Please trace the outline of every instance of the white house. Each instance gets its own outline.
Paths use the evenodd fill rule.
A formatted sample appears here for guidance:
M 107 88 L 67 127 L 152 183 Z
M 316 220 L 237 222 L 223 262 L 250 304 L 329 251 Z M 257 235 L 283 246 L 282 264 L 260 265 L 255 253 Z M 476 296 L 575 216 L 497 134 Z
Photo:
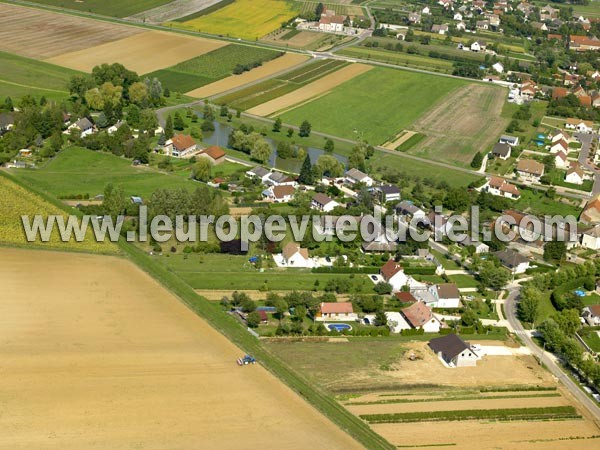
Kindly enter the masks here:
M 486 47 L 486 43 L 483 41 L 474 41 L 470 46 L 470 50 L 474 52 L 476 52 L 485 51 Z
M 331 16 L 322 16 L 319 21 L 319 30 L 323 32 L 329 32 L 334 33 L 339 32 L 343 32 L 344 26 L 345 17 L 340 15 L 335 15 Z
M 456 12 L 453 17 L 454 20 L 457 21 L 461 21 L 463 20 L 463 16 L 460 12 Z
M 565 152 L 561 150 L 555 155 L 555 167 L 561 169 L 567 169 L 570 165 L 568 161 L 567 156 Z
M 392 201 L 399 201 L 401 196 L 401 191 L 397 186 L 391 185 L 381 185 L 383 186 L 378 186 L 374 188 L 380 195 L 380 200 L 384 203 Z
M 429 343 L 429 346 L 438 357 L 450 367 L 469 367 L 476 366 L 476 364 L 478 357 L 469 344 L 464 341 L 458 336 L 455 334 L 449 334 L 444 336 L 432 339 Z
M 595 250 L 600 250 L 600 224 L 595 227 L 587 230 L 582 233 L 581 244 L 582 247 Z
M 571 164 L 571 166 L 566 173 L 565 178 L 565 182 L 573 184 L 582 185 L 584 181 L 584 173 L 582 168 L 580 164 L 576 163 L 575 164 Z
M 518 162 L 516 170 L 519 176 L 523 179 L 527 181 L 535 182 L 539 182 L 541 177 L 544 175 L 545 168 L 544 164 L 541 163 L 534 160 L 526 159 L 522 159 Z
M 464 238 L 456 243 L 463 247 L 471 247 L 471 246 L 475 249 L 475 253 L 478 254 L 485 253 L 489 252 L 489 246 L 481 241 L 476 241 L 472 239 L 468 234 L 465 234 Z
M 495 255 L 503 266 L 507 268 L 514 274 L 518 274 L 525 273 L 530 266 L 530 261 L 525 257 L 515 251 L 509 249 L 497 252 L 496 251 Z
M 498 62 L 494 64 L 493 63 L 492 68 L 498 73 L 503 73 L 504 71 L 504 66 L 500 63 Z
M 263 197 L 276 203 L 287 203 L 293 199 L 296 191 L 294 187 L 287 185 L 282 186 L 273 186 L 263 192 Z
M 328 213 L 332 211 L 337 207 L 341 205 L 326 195 L 322 193 L 316 193 L 313 197 L 311 201 L 311 208 L 320 211 Z
M 487 192 L 493 195 L 507 198 L 515 200 L 519 199 L 521 194 L 518 188 L 514 185 L 505 179 L 500 177 L 495 176 L 491 176 L 488 180 L 486 184 L 481 188 L 482 191 Z
M 385 281 L 391 285 L 394 292 L 401 291 L 403 287 L 409 285 L 409 278 L 404 272 L 404 270 L 400 264 L 392 259 L 390 259 L 381 267 L 380 272 Z
M 591 305 L 583 308 L 582 316 L 586 321 L 586 322 L 592 326 L 596 326 L 600 325 L 600 303 L 595 305 Z
M 358 321 L 358 316 L 353 310 L 353 306 L 351 302 L 322 302 L 319 307 L 319 311 L 316 313 L 315 320 L 318 321 Z
M 499 142 L 494 145 L 494 146 L 492 150 L 492 154 L 496 157 L 503 160 L 506 160 L 511 157 L 512 149 L 512 147 L 507 143 Z
M 374 180 L 366 174 L 355 168 L 352 168 L 345 173 L 345 181 L 350 184 L 362 183 L 369 187 L 370 187 L 374 184 Z
M 178 158 L 183 158 L 189 156 L 197 150 L 197 145 L 195 141 L 191 136 L 182 134 L 177 134 L 171 139 L 167 140 L 164 147 L 167 155 L 172 156 Z
M 308 249 L 299 247 L 301 246 L 294 242 L 290 242 L 283 248 L 282 255 L 284 264 L 289 267 L 304 268 L 308 268 L 312 266 L 309 256 Z
M 246 172 L 246 176 L 249 178 L 254 178 L 258 179 L 262 182 L 263 182 L 270 176 L 271 172 L 271 171 L 260 166 L 257 166 L 252 169 L 251 169 Z
M 67 134 L 71 132 L 71 130 L 79 130 L 81 137 L 85 137 L 94 133 L 95 129 L 93 124 L 88 118 L 84 117 L 85 118 L 80 119 L 69 126 L 65 132 Z
M 568 153 L 568 143 L 566 140 L 562 139 L 551 143 L 550 148 L 551 149 L 549 149 L 551 153 L 556 153 L 561 152 Z
M 444 283 L 436 285 L 435 294 L 437 298 L 436 308 L 458 308 L 460 305 L 460 293 L 456 284 L 452 283 Z
M 578 132 L 589 133 L 593 132 L 593 122 L 591 121 L 584 120 L 572 118 L 568 118 L 565 124 L 565 128 L 578 131 Z
M 424 332 L 438 333 L 441 327 L 441 321 L 433 314 L 431 309 L 422 302 L 418 301 L 400 311 L 410 326 L 415 329 L 423 329 Z
M 412 202 L 404 200 L 397 204 L 395 207 L 396 214 L 413 218 L 416 220 L 421 219 L 426 219 L 426 213 L 421 209 L 414 205 Z

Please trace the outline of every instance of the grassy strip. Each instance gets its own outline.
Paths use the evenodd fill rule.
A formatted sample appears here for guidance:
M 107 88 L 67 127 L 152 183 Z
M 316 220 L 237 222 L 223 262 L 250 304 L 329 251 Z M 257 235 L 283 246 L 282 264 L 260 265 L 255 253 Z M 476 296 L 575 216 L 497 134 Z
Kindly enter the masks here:
M 184 22 L 192 20 L 212 13 L 234 2 L 236 0 L 221 0 L 221 1 L 213 5 L 196 12 L 180 18 L 173 20 L 176 22 Z
M 387 414 L 372 414 L 360 415 L 361 418 L 372 424 L 391 423 L 404 423 L 426 421 L 452 421 L 475 420 L 546 420 L 569 419 L 582 418 L 576 412 L 575 408 L 571 406 L 559 406 L 555 407 L 531 408 L 518 408 L 483 410 L 466 410 L 444 411 L 436 411 L 401 413 Z
M 418 133 L 412 136 L 397 147 L 396 148 L 395 150 L 400 151 L 407 151 L 411 149 L 419 143 L 425 138 L 425 135 Z
M 486 392 L 508 392 L 531 391 L 555 391 L 558 389 L 554 386 L 533 386 L 524 385 L 520 386 L 495 387 L 483 387 L 478 390 L 483 393 Z
M 148 256 L 144 252 L 133 245 L 123 242 L 120 247 L 136 264 L 173 293 L 194 312 L 205 319 L 212 326 L 245 351 L 257 358 L 264 366 L 327 416 L 342 429 L 368 448 L 373 449 L 389 449 L 394 448 L 391 444 L 371 430 L 367 425 L 359 420 L 333 399 L 318 390 L 291 369 L 278 358 L 266 351 L 257 339 L 251 335 L 233 318 L 212 307 L 209 302 L 196 294 L 192 288 L 162 265 Z
M 348 404 L 354 406 L 357 405 L 391 404 L 402 403 L 417 403 L 430 402 L 453 401 L 471 400 L 502 399 L 529 398 L 556 397 L 560 397 L 560 393 L 548 393 L 544 394 L 509 395 L 491 396 L 467 396 L 445 397 L 437 398 L 415 399 L 390 399 L 362 402 L 352 402 Z

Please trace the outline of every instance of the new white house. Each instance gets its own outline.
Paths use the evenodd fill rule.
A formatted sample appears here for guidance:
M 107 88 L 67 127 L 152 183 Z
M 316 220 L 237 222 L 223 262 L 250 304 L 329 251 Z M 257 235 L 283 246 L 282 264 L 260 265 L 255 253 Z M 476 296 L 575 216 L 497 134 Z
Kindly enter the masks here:
M 311 201 L 311 208 L 319 211 L 328 213 L 332 211 L 337 207 L 341 205 L 326 195 L 322 193 L 316 193 L 313 197 Z
M 409 278 L 404 272 L 404 270 L 400 264 L 392 259 L 390 259 L 381 267 L 380 272 L 385 281 L 391 285 L 394 292 L 401 291 L 403 287 L 409 285 Z
M 509 249 L 497 252 L 496 251 L 495 255 L 503 266 L 510 270 L 514 274 L 520 274 L 525 273 L 530 266 L 530 262 L 529 259 L 515 251 Z
M 353 310 L 353 306 L 351 302 L 321 302 L 315 317 L 315 321 L 354 321 L 358 320 L 358 316 Z
M 456 284 L 452 283 L 444 283 L 436 285 L 435 296 L 437 297 L 437 301 L 436 308 L 458 308 L 460 305 L 460 293 Z
M 476 364 L 478 357 L 469 344 L 464 341 L 458 336 L 455 334 L 449 334 L 444 336 L 432 339 L 429 343 L 429 346 L 436 355 L 445 363 L 451 367 L 469 367 L 476 366 Z
M 309 257 L 308 249 L 302 247 L 298 244 L 294 242 L 289 242 L 283 249 L 282 253 L 283 261 L 287 267 L 304 268 L 309 268 L 313 266 Z
M 362 183 L 369 187 L 370 187 L 374 184 L 374 180 L 366 174 L 356 168 L 352 168 L 345 173 L 345 181 L 350 184 Z
M 411 327 L 415 329 L 423 329 L 424 332 L 438 333 L 441 327 L 441 321 L 433 314 L 431 309 L 422 302 L 418 301 L 401 311 L 406 320 Z

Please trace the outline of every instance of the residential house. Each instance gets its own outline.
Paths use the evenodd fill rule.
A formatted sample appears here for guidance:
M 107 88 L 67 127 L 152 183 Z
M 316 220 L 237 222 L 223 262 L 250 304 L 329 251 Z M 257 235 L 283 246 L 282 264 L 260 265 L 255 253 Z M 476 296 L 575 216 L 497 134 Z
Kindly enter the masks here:
M 273 186 L 263 192 L 263 197 L 276 203 L 287 203 L 293 199 L 296 191 L 295 187 L 288 185 L 284 185 L 280 186 Z
M 271 171 L 260 166 L 257 166 L 252 169 L 246 172 L 246 176 L 249 178 L 253 178 L 258 179 L 262 182 L 263 182 L 270 176 L 271 172 Z
M 311 208 L 319 211 L 328 213 L 332 211 L 337 207 L 341 205 L 326 195 L 322 193 L 316 193 L 313 197 L 311 201 Z
M 500 26 L 500 18 L 497 14 L 489 13 L 484 15 L 489 23 L 489 27 L 491 27 L 495 29 Z
M 358 321 L 358 315 L 353 310 L 353 306 L 351 302 L 320 302 L 319 309 L 315 317 L 315 321 Z
M 600 304 L 594 304 L 596 305 L 591 305 L 584 307 L 581 317 L 591 326 L 600 326 Z
M 387 324 L 390 329 L 391 333 L 400 333 L 404 330 L 411 329 L 411 325 L 407 322 L 404 316 L 399 312 L 392 311 L 394 312 L 385 312 Z M 374 320 L 374 314 L 372 318 Z
M 537 91 L 537 85 L 532 81 L 527 81 L 521 85 L 520 90 L 520 95 L 525 98 L 530 100 L 533 99 Z
M 470 50 L 474 52 L 485 52 L 486 48 L 486 42 L 482 40 L 477 40 L 470 45 Z
M 502 143 L 500 142 L 495 144 L 492 150 L 492 154 L 496 157 L 503 160 L 508 160 L 506 159 L 510 158 L 512 149 L 510 145 L 506 143 Z
M 413 295 L 413 294 L 408 291 L 399 291 L 394 294 L 397 300 L 404 304 L 411 304 L 417 302 L 417 300 Z
M 435 236 L 440 239 L 447 235 L 450 231 L 452 227 L 447 216 L 433 212 L 430 212 L 427 217 L 427 226 L 433 231 Z
M 589 133 L 593 133 L 593 121 L 584 120 L 573 118 L 568 118 L 565 124 L 565 128 L 578 131 L 577 132 Z
M 460 12 L 456 12 L 453 17 L 453 20 L 458 21 L 460 21 L 459 22 L 463 20 L 463 16 Z
M 600 39 L 593 36 L 592 37 L 584 36 L 579 36 L 571 35 L 569 39 L 569 49 L 577 51 L 595 51 L 600 50 Z
M 282 260 L 285 265 L 289 267 L 306 268 L 312 266 L 309 256 L 308 249 L 302 247 L 298 244 L 294 242 L 290 242 L 283 248 L 282 255 L 283 259 Z
M 600 250 L 600 225 L 598 225 L 593 228 L 587 230 L 582 233 L 581 244 L 582 247 L 595 250 Z
M 317 216 L 313 216 L 313 225 L 316 232 L 322 236 L 335 236 L 338 229 L 340 232 L 349 231 L 347 232 L 353 231 L 354 232 L 358 231 L 362 217 L 342 216 L 319 215 Z
M 352 184 L 362 183 L 369 187 L 370 187 L 374 184 L 374 180 L 366 174 L 355 168 L 352 168 L 345 173 L 345 179 L 347 183 Z
M 440 24 L 442 25 L 435 24 L 434 26 L 433 24 L 431 31 L 432 33 L 436 33 L 441 35 L 445 35 L 448 31 L 449 28 L 447 24 Z
M 480 254 L 489 252 L 489 246 L 481 241 L 472 239 L 468 234 L 465 234 L 463 239 L 456 243 L 463 247 L 473 247 L 475 251 L 475 254 Z
M 600 223 L 600 193 L 588 201 L 580 217 L 580 221 L 587 224 L 596 224 Z
M 14 115 L 10 113 L 0 113 L 0 136 L 6 132 L 12 129 L 14 125 Z
M 490 194 L 516 200 L 520 198 L 521 194 L 518 188 L 514 185 L 505 179 L 500 177 L 495 176 L 491 176 L 481 190 Z
M 494 253 L 502 265 L 508 269 L 514 274 L 518 274 L 525 273 L 528 268 L 529 270 L 530 262 L 527 258 L 515 251 L 508 249 Z
M 18 156 L 21 157 L 30 157 L 34 154 L 33 153 L 30 149 L 21 149 L 20 151 L 19 149 Z
M 398 215 L 406 216 L 411 218 L 415 220 L 424 219 L 426 218 L 426 213 L 421 209 L 416 206 L 410 201 L 404 200 L 399 203 L 395 206 L 395 210 Z
M 441 327 L 441 323 L 438 318 L 434 316 L 431 309 L 422 302 L 416 302 L 400 311 L 410 326 L 415 329 L 421 329 L 425 332 L 438 333 Z
M 570 165 L 568 161 L 567 156 L 563 150 L 560 150 L 555 156 L 555 167 L 561 169 L 567 169 Z
M 498 142 L 510 145 L 512 147 L 518 146 L 519 142 L 519 137 L 508 135 L 501 135 L 501 136 Z
M 497 62 L 492 65 L 492 69 L 498 73 L 503 73 L 504 71 L 504 67 L 502 63 L 498 62 Z
M 579 163 L 573 163 L 566 173 L 565 178 L 565 182 L 578 185 L 582 185 L 584 181 L 584 173 L 582 167 Z
M 460 307 L 460 293 L 458 288 L 456 284 L 452 283 L 444 283 L 436 285 L 435 295 L 437 299 L 436 308 L 456 308 Z
M 560 153 L 558 152 L 568 153 L 568 147 L 569 149 L 568 143 L 566 140 L 562 139 L 558 141 L 556 141 L 551 143 L 549 149 L 551 153 Z
M 107 132 L 110 136 L 111 135 L 117 132 L 118 130 L 124 123 L 123 121 L 119 120 L 113 125 L 107 128 Z
M 401 265 L 397 262 L 391 259 L 380 268 L 380 273 L 384 280 L 392 286 L 393 292 L 401 291 L 403 287 L 409 285 L 409 277 L 405 274 L 403 269 Z
M 292 186 L 297 186 L 295 179 L 283 173 L 274 171 L 273 170 L 263 181 L 264 184 L 270 186 L 285 186 L 283 185 Z
M 449 334 L 444 336 L 432 339 L 429 343 L 429 346 L 438 357 L 450 367 L 475 367 L 478 357 L 469 344 L 464 341 L 458 336 L 455 334 Z
M 458 31 L 464 31 L 466 30 L 466 26 L 465 22 L 461 21 L 460 21 L 456 23 L 455 26 Z
M 197 145 L 194 139 L 190 135 L 180 134 L 175 134 L 172 139 L 167 140 L 164 147 L 167 155 L 172 156 L 178 158 L 183 158 L 189 156 L 197 150 Z
M 545 23 L 541 22 L 537 22 L 533 21 L 535 22 L 530 22 L 530 24 L 535 30 L 542 31 L 548 31 L 548 28 Z
M 552 90 L 552 99 L 554 100 L 561 99 L 567 96 L 569 92 L 567 88 L 561 87 L 554 87 Z
M 360 223 L 362 228 L 364 220 L 367 233 L 370 235 L 368 240 L 362 243 L 362 250 L 365 252 L 393 252 L 397 249 L 398 243 L 388 238 L 385 227 L 380 223 L 376 221 L 372 215 L 366 215 L 361 217 Z
M 548 4 L 540 9 L 540 19 L 543 21 L 550 20 L 558 18 L 560 11 L 556 7 L 556 9 L 552 7 Z
M 319 21 L 319 30 L 323 32 L 330 32 L 332 33 L 343 32 L 344 28 L 344 23 L 347 17 L 340 15 L 335 15 L 331 16 L 322 16 Z
M 519 176 L 523 179 L 527 181 L 534 182 L 539 182 L 544 173 L 545 168 L 544 164 L 538 162 L 534 160 L 525 159 L 521 159 L 518 163 L 516 169 Z
M 572 139 L 571 135 L 570 135 L 564 131 L 560 131 L 555 134 L 551 136 L 551 142 L 554 143 L 563 140 L 568 143 L 572 140 Z
M 72 131 L 70 130 L 78 130 L 81 137 L 85 137 L 90 135 L 94 133 L 95 128 L 92 122 L 86 117 L 85 117 L 78 120 L 69 126 L 65 132 L 66 135 Z
M 393 201 L 400 201 L 401 195 L 400 189 L 396 186 L 392 185 L 382 185 L 374 188 L 379 194 L 381 203 L 385 203 Z
M 413 12 L 411 13 L 409 13 L 408 18 L 409 22 L 413 24 L 420 24 L 421 22 L 421 16 L 419 13 Z
M 211 161 L 213 165 L 217 165 L 225 162 L 226 154 L 224 150 L 220 147 L 216 146 L 209 146 L 201 151 L 197 156 L 199 157 L 206 158 Z
M 478 20 L 480 21 L 476 21 L 476 28 L 480 30 L 489 30 L 490 26 L 490 21 L 488 20 Z

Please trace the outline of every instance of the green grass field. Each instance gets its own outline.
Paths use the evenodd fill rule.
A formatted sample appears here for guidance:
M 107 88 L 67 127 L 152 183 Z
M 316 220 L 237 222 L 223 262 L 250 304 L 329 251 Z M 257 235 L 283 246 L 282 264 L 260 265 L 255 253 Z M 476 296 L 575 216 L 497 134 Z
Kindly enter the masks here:
M 184 22 L 169 22 L 173 27 L 189 30 L 241 38 L 255 40 L 277 29 L 285 22 L 297 15 L 299 11 L 299 4 L 293 1 L 281 0 L 235 0 L 234 2 L 216 10 L 209 14 L 194 18 Z
M 9 96 L 14 100 L 22 97 L 26 95 L 32 95 L 36 97 L 44 96 L 50 99 L 65 99 L 69 95 L 67 84 L 70 77 L 78 72 L 73 70 L 31 59 L 7 53 L 0 52 L 0 99 Z
M 113 17 L 126 17 L 152 8 L 166 4 L 173 0 L 129 0 L 125 1 L 119 0 L 87 0 L 83 1 L 73 0 L 34 0 L 34 3 L 42 4 L 62 8 L 75 10 Z
M 313 101 L 300 106 L 282 115 L 282 121 L 298 125 L 305 119 L 310 121 L 314 130 L 338 136 L 355 139 L 363 138 L 373 144 L 382 144 L 405 129 L 437 101 L 452 90 L 465 83 L 459 80 L 397 70 L 377 67 L 336 87 L 329 93 Z
M 239 64 L 244 65 L 256 62 L 265 62 L 277 57 L 282 52 L 261 48 L 231 44 L 200 56 L 188 60 L 166 69 L 159 70 L 147 75 L 149 78 L 156 77 L 161 80 L 163 85 L 173 91 L 184 93 L 226 77 L 232 74 L 233 69 Z
M 166 174 L 147 167 L 133 167 L 130 160 L 109 154 L 74 147 L 62 151 L 52 160 L 41 168 L 15 171 L 15 176 L 57 197 L 61 197 L 85 194 L 93 196 L 103 193 L 106 184 L 111 183 L 124 187 L 126 195 L 139 195 L 146 198 L 157 188 L 194 188 L 196 184 L 187 177 L 188 170 Z
M 350 47 L 338 52 L 339 54 L 355 58 L 377 61 L 391 64 L 422 69 L 444 73 L 451 73 L 453 69 L 452 62 L 447 60 L 437 59 L 419 55 L 405 53 L 401 53 L 378 48 L 356 47 Z
M 293 91 L 305 85 L 339 69 L 348 64 L 342 61 L 326 60 L 320 60 L 287 73 L 224 96 L 218 99 L 217 103 L 224 104 L 237 109 L 246 110 Z

